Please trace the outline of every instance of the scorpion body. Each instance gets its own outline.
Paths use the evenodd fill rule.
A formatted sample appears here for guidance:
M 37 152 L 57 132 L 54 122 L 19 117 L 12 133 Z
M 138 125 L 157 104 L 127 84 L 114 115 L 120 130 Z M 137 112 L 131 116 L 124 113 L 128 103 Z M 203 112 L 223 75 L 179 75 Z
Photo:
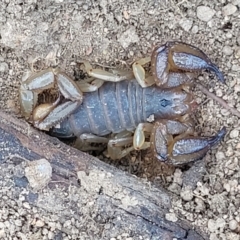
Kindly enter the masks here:
M 23 116 L 37 128 L 41 130 L 50 131 L 51 135 L 61 138 L 70 138 L 75 137 L 88 143 L 94 143 L 99 142 L 108 144 L 108 153 L 111 158 L 118 159 L 123 157 L 134 149 L 139 150 L 150 147 L 154 156 L 159 160 L 175 165 L 180 165 L 203 158 L 209 149 L 220 141 L 226 133 L 226 128 L 222 128 L 215 136 L 209 137 L 196 136 L 194 129 L 194 124 L 190 115 L 197 106 L 190 91 L 194 83 L 194 79 L 198 71 L 205 69 L 213 71 L 221 82 L 226 83 L 223 74 L 211 60 L 199 49 L 191 45 L 182 42 L 170 41 L 154 49 L 151 57 L 147 57 L 134 62 L 132 66 L 132 72 L 124 71 L 108 71 L 101 69 L 94 69 L 88 61 L 82 61 L 90 78 L 78 84 L 64 72 L 57 68 L 50 68 L 30 76 L 20 85 L 20 103 Z M 53 102 L 38 103 L 38 95 L 57 86 L 59 97 Z M 152 74 L 145 72 L 143 66 L 151 62 Z M 114 132 L 113 136 L 103 137 Z
M 103 136 L 112 133 L 118 133 L 125 130 L 132 131 L 137 127 L 139 123 L 147 122 L 149 116 L 153 115 L 155 119 L 173 119 L 185 114 L 190 111 L 190 107 L 189 103 L 192 99 L 191 95 L 183 90 L 180 86 L 174 89 L 170 88 L 163 89 L 154 87 L 142 88 L 135 79 L 130 81 L 122 81 L 117 83 L 107 82 L 95 92 L 85 93 L 83 103 L 70 116 L 60 123 L 60 128 L 53 128 L 51 134 L 60 137 L 64 137 L 79 136 L 84 133 L 91 133 L 99 136 Z

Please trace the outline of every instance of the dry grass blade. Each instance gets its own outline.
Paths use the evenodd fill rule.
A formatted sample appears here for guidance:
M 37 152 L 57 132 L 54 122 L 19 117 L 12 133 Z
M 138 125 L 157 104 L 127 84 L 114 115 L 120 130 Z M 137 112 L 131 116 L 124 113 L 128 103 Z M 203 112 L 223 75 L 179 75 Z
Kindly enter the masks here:
M 212 99 L 216 101 L 222 106 L 236 116 L 240 118 L 240 112 L 236 109 L 230 106 L 222 99 L 218 97 L 214 94 L 208 91 L 208 89 L 204 87 L 204 86 L 199 83 L 197 83 L 197 87 L 206 95 Z

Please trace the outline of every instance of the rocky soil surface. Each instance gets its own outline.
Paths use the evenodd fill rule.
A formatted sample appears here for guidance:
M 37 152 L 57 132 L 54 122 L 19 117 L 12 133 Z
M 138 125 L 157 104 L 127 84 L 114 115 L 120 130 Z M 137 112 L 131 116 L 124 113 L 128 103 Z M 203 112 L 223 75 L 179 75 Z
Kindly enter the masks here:
M 116 67 L 122 69 L 129 69 L 133 61 L 150 55 L 153 47 L 168 40 L 180 40 L 196 46 L 203 50 L 222 70 L 226 78 L 226 85 L 220 84 L 212 74 L 206 72 L 200 73 L 199 80 L 212 92 L 240 111 L 240 0 L 191 1 L 185 0 L 180 1 L 108 0 L 97 1 L 65 0 L 2 0 L 0 10 L 0 108 L 20 118 L 18 98 L 18 89 L 24 73 L 29 69 L 35 70 L 57 65 L 76 78 L 81 75 L 77 62 L 84 58 L 97 66 Z M 163 166 L 153 167 L 154 163 L 149 154 L 141 153 L 134 153 L 120 161 L 114 162 L 102 156 L 100 158 L 122 169 L 142 178 L 146 178 L 157 186 L 162 185 L 175 194 L 169 220 L 174 221 L 179 218 L 187 219 L 210 235 L 210 240 L 236 240 L 240 239 L 240 168 L 240 119 L 232 114 L 214 101 L 208 98 L 196 89 L 196 96 L 199 106 L 196 116 L 197 130 L 208 136 L 215 134 L 222 126 L 226 126 L 228 132 L 223 142 L 209 152 L 205 159 L 205 165 L 202 177 L 195 185 L 184 181 L 183 169 L 176 169 L 171 175 L 166 177 L 164 173 L 170 170 Z M 64 228 L 71 229 L 63 235 L 63 239 L 78 239 L 78 226 L 76 222 L 72 221 L 61 223 L 52 216 L 46 216 L 37 209 L 25 204 L 23 194 L 17 195 L 10 190 L 10 179 L 7 175 L 0 177 L 0 239 L 57 239 L 56 230 Z M 117 236 L 115 239 L 136 239 L 132 236 Z M 87 235 L 82 235 L 82 239 L 89 239 Z

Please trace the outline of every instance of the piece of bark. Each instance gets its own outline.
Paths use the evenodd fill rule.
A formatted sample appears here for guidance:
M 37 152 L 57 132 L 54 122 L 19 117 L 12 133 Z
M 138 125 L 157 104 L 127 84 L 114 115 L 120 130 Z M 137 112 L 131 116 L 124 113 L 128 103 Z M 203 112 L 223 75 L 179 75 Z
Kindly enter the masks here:
M 1 111 L 0 112 L 0 161 L 3 165 L 9 163 L 13 164 L 17 170 L 23 163 L 44 158 L 49 161 L 53 170 L 52 179 L 44 190 L 36 192 L 30 190 L 25 199 L 31 204 L 39 208 L 46 214 L 54 214 L 59 221 L 63 223 L 72 218 L 81 223 L 77 230 L 82 233 L 77 240 L 84 234 L 91 239 L 105 239 L 116 238 L 119 236 L 129 236 L 133 239 L 193 239 L 195 240 L 208 238 L 198 231 L 194 230 L 190 223 L 180 220 L 173 222 L 167 221 L 165 217 L 171 206 L 170 194 L 160 188 L 155 188 L 149 183 L 130 175 L 102 162 L 96 158 L 75 149 L 62 143 L 58 140 L 47 135 L 33 128 L 23 120 L 15 118 Z M 12 179 L 14 183 L 13 188 L 20 189 L 30 189 L 29 184 L 25 176 L 20 176 L 13 171 Z M 63 231 L 67 236 L 72 234 L 66 227 L 55 231 L 57 240 Z

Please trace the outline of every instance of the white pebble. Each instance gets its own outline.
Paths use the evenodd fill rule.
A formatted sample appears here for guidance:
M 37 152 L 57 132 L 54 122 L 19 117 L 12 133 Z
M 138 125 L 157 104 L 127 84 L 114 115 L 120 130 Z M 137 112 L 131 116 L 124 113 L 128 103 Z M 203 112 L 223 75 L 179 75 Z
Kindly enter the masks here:
M 223 229 L 225 227 L 226 223 L 226 221 L 222 218 L 218 218 L 216 221 L 216 225 L 217 229 Z
M 233 49 L 229 46 L 224 46 L 223 49 L 223 53 L 228 56 L 232 55 L 233 53 Z
M 237 7 L 232 4 L 227 4 L 227 5 L 223 7 L 223 14 L 226 16 L 234 14 L 237 10 Z
M 224 183 L 223 188 L 224 186 L 224 189 L 228 192 L 230 192 L 231 188 L 229 184 L 230 183 Z
M 235 56 L 238 60 L 240 57 L 240 47 L 236 47 L 235 50 Z
M 168 213 L 165 215 L 166 219 L 167 220 L 173 222 L 177 222 L 178 219 L 175 213 Z
M 20 219 L 16 219 L 15 221 L 15 225 L 21 227 L 22 225 L 22 221 Z
M 226 158 L 224 153 L 220 151 L 219 150 L 216 154 L 216 159 L 219 161 L 224 160 Z
M 188 188 L 184 189 L 183 191 L 181 191 L 180 195 L 184 201 L 191 201 L 193 198 L 193 194 L 192 189 Z
M 234 87 L 234 91 L 237 93 L 240 92 L 240 85 L 235 85 Z
M 9 68 L 8 69 L 8 64 L 4 62 L 0 63 L 0 72 L 7 72 Z
M 238 138 L 239 134 L 239 130 L 235 129 L 233 129 L 230 133 L 230 138 L 234 139 L 237 138 Z
M 27 178 L 31 187 L 35 190 L 39 190 L 43 188 L 48 184 L 51 179 L 52 175 L 52 168 L 50 163 L 45 159 L 40 159 L 28 163 L 28 165 L 25 169 L 25 175 Z
M 218 236 L 214 233 L 211 233 L 210 236 L 209 240 L 219 240 Z
M 49 231 L 48 234 L 48 239 L 54 239 L 55 234 L 54 233 Z
M 0 232 L 0 238 L 4 238 L 5 236 L 5 229 L 1 229 Z
M 209 219 L 208 222 L 208 228 L 210 232 L 215 232 L 217 228 L 216 229 L 216 224 L 214 220 L 213 219 Z
M 240 71 L 240 65 L 234 64 L 233 64 L 231 69 L 234 71 L 238 71 L 236 72 Z
M 43 227 L 44 226 L 44 222 L 43 221 L 39 219 L 40 220 L 37 220 L 35 225 L 38 227 Z
M 199 29 L 197 25 L 194 25 L 192 28 L 192 33 L 196 34 L 197 33 Z
M 189 31 L 192 27 L 193 21 L 192 19 L 186 19 L 184 18 L 179 21 L 179 25 L 181 26 L 184 31 L 189 32 Z
M 44 228 L 42 231 L 43 236 L 44 235 L 47 235 L 48 233 L 48 229 Z
M 30 204 L 28 202 L 24 202 L 23 205 L 23 207 L 27 209 L 31 209 Z
M 211 7 L 204 6 L 200 6 L 198 7 L 197 8 L 197 17 L 201 20 L 205 22 L 206 22 L 210 21 L 216 12 L 214 12 L 216 11 L 210 8 Z
M 223 95 L 222 90 L 220 88 L 216 90 L 216 94 L 218 97 L 222 97 Z
M 238 222 L 234 219 L 232 219 L 229 223 L 229 229 L 233 231 L 236 229 L 237 229 L 238 225 Z

